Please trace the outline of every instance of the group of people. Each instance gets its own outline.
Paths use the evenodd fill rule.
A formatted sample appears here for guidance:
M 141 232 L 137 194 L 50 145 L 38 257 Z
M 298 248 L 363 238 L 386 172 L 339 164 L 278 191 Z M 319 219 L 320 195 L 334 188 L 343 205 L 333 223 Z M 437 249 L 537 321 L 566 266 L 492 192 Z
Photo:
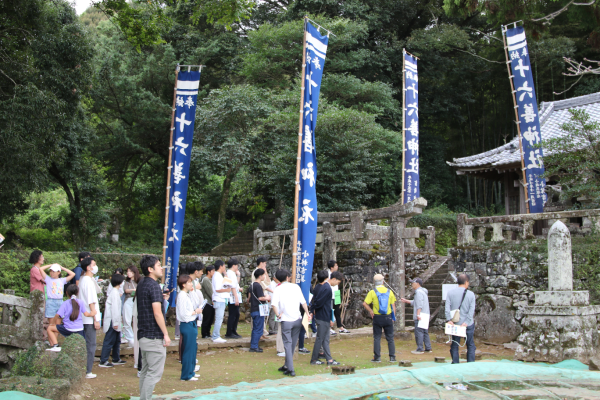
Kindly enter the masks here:
M 60 351 L 58 336 L 80 335 L 85 338 L 87 354 L 86 378 L 96 378 L 92 371 L 96 348 L 96 331 L 102 327 L 104 334 L 99 366 L 107 368 L 127 363 L 120 358 L 120 346 L 123 341 L 134 349 L 134 368 L 138 369 L 140 400 L 150 399 L 156 383 L 161 379 L 166 358 L 166 348 L 171 342 L 166 326 L 166 313 L 171 290 L 159 284 L 164 272 L 157 256 L 146 255 L 141 260 L 139 269 L 134 264 L 128 267 L 125 276 L 119 267 L 110 278 L 102 323 L 98 295 L 101 291 L 96 277 L 99 269 L 89 252 L 80 253 L 78 266 L 72 271 L 57 264 L 44 265 L 43 252 L 36 250 L 30 255 L 30 289 L 45 292 L 46 332 L 51 351 Z M 250 352 L 261 353 L 260 339 L 266 335 L 277 334 L 277 354 L 285 358 L 284 365 L 278 370 L 289 376 L 295 376 L 293 356 L 296 347 L 301 354 L 311 354 L 303 345 L 309 327 L 316 335 L 310 365 L 340 365 L 331 355 L 330 340 L 336 322 L 340 334 L 348 333 L 340 318 L 338 286 L 344 279 L 335 260 L 329 261 L 327 269 L 319 271 L 307 302 L 298 285 L 291 283 L 291 273 L 283 269 L 276 270 L 271 281 L 266 267 L 267 257 L 259 257 L 246 296 L 252 319 Z M 216 343 L 222 343 L 229 339 L 241 338 L 237 331 L 242 301 L 240 263 L 234 257 L 225 264 L 221 259 L 208 266 L 195 262 L 181 265 L 177 281 L 175 338 L 179 340 L 179 357 L 182 365 L 181 380 L 188 381 L 198 380 L 197 340 L 199 329 L 202 338 L 209 338 Z M 384 284 L 384 275 L 375 274 L 373 287 L 362 304 L 373 319 L 374 353 L 373 362 L 381 362 L 381 339 L 383 332 L 387 341 L 390 361 L 395 361 L 394 329 L 396 298 L 392 290 Z M 475 347 L 473 338 L 475 299 L 473 292 L 468 291 L 469 277 L 463 274 L 458 276 L 458 287 L 448 293 L 446 303 L 446 318 L 449 324 L 466 326 L 467 361 L 474 361 Z M 402 298 L 402 302 L 412 304 L 417 348 L 413 354 L 432 352 L 428 329 L 417 326 L 423 315 L 428 317 L 430 312 L 427 292 L 420 277 L 410 281 L 415 291 L 413 300 Z M 452 362 L 458 364 L 460 337 L 453 335 L 451 347 Z M 228 310 L 227 329 L 223 339 L 220 333 L 226 308 Z M 61 278 L 61 272 L 66 272 L 67 277 Z

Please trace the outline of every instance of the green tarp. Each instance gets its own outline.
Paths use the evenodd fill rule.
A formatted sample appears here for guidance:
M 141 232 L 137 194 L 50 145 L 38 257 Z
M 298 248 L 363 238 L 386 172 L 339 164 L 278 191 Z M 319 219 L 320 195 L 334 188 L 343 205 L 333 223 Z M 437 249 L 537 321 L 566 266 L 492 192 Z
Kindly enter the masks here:
M 412 367 L 406 368 L 395 366 L 360 370 L 355 374 L 338 376 L 326 374 L 249 383 L 243 382 L 233 386 L 173 393 L 154 397 L 167 400 L 178 399 L 227 400 L 278 400 L 306 398 L 311 399 L 367 399 L 371 400 L 386 399 L 587 399 L 600 399 L 600 373 L 589 371 L 587 366 L 575 360 L 570 360 L 554 365 L 539 363 L 526 363 L 502 360 L 459 364 L 417 363 Z M 468 390 L 446 389 L 452 385 L 460 387 L 459 382 Z

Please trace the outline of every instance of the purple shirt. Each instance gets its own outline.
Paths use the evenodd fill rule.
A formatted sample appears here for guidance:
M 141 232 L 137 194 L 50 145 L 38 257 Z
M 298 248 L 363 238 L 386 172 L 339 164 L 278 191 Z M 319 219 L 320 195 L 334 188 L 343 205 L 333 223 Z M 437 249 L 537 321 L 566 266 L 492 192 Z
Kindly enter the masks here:
M 83 330 L 83 314 L 85 311 L 85 303 L 78 299 L 76 300 L 79 305 L 79 315 L 75 321 L 71 321 L 70 318 L 73 310 L 72 303 L 71 299 L 63 302 L 58 311 L 57 314 L 62 318 L 64 327 L 71 332 L 75 332 Z
M 63 290 L 64 286 L 67 282 L 67 278 L 61 278 L 53 279 L 47 274 L 45 280 L 48 299 L 58 299 L 62 300 L 64 296 Z

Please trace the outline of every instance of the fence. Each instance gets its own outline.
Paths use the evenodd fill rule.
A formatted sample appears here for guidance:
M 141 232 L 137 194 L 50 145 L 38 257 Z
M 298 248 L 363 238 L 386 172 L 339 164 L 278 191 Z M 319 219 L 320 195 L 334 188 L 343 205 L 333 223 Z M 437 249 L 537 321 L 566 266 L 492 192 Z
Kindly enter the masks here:
M 457 241 L 459 246 L 468 245 L 477 242 L 486 242 L 486 233 L 488 229 L 492 229 L 491 241 L 498 242 L 509 241 L 513 240 L 513 236 L 524 240 L 535 238 L 533 231 L 533 226 L 536 221 L 548 221 L 549 227 L 558 220 L 562 221 L 568 226 L 571 233 L 578 234 L 586 234 L 590 233 L 595 229 L 600 229 L 600 209 L 595 209 L 591 210 L 582 210 L 555 212 L 551 212 L 532 214 L 522 214 L 486 217 L 468 218 L 466 213 L 457 215 Z M 580 226 L 574 225 L 569 223 L 569 218 L 581 218 L 582 222 Z M 476 239 L 472 236 L 475 230 L 477 235 Z

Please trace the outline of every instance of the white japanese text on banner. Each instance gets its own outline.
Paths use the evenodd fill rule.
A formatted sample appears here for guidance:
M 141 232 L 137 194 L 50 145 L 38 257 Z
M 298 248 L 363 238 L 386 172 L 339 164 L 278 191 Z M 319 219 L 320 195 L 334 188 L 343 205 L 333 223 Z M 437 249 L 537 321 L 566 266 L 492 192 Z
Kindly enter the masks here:
M 200 71 L 190 71 L 186 72 L 180 71 L 178 74 L 176 92 L 176 106 L 172 146 L 172 162 L 170 172 L 170 196 L 168 214 L 166 259 L 165 286 L 171 290 L 176 287 L 177 275 L 183 230 L 188 186 L 190 162 L 191 157 L 197 99 L 200 77 Z M 174 305 L 175 296 L 171 295 L 171 305 Z
M 529 208 L 529 213 L 541 213 L 547 198 L 545 190 L 545 180 L 542 176 L 544 172 L 543 157 L 543 149 L 538 146 L 541 141 L 541 134 L 536 96 L 526 37 L 523 27 L 519 26 L 505 31 L 515 91 L 516 100 L 518 108 L 519 122 L 524 163 L 527 184 Z
M 404 193 L 403 204 L 410 202 L 420 197 L 419 166 L 419 124 L 418 109 L 419 105 L 418 100 L 418 82 L 417 59 L 403 50 L 404 62 L 404 77 L 405 87 L 403 88 L 405 98 L 404 121 L 404 164 L 403 168 L 404 178 Z
M 306 21 L 306 63 L 304 81 L 304 103 L 301 158 L 298 223 L 297 259 L 296 281 L 300 286 L 305 298 L 308 300 L 312 275 L 317 229 L 317 208 L 316 187 L 317 169 L 315 143 L 315 133 L 319 96 L 328 41 L 328 36 L 323 36 L 310 23 Z

